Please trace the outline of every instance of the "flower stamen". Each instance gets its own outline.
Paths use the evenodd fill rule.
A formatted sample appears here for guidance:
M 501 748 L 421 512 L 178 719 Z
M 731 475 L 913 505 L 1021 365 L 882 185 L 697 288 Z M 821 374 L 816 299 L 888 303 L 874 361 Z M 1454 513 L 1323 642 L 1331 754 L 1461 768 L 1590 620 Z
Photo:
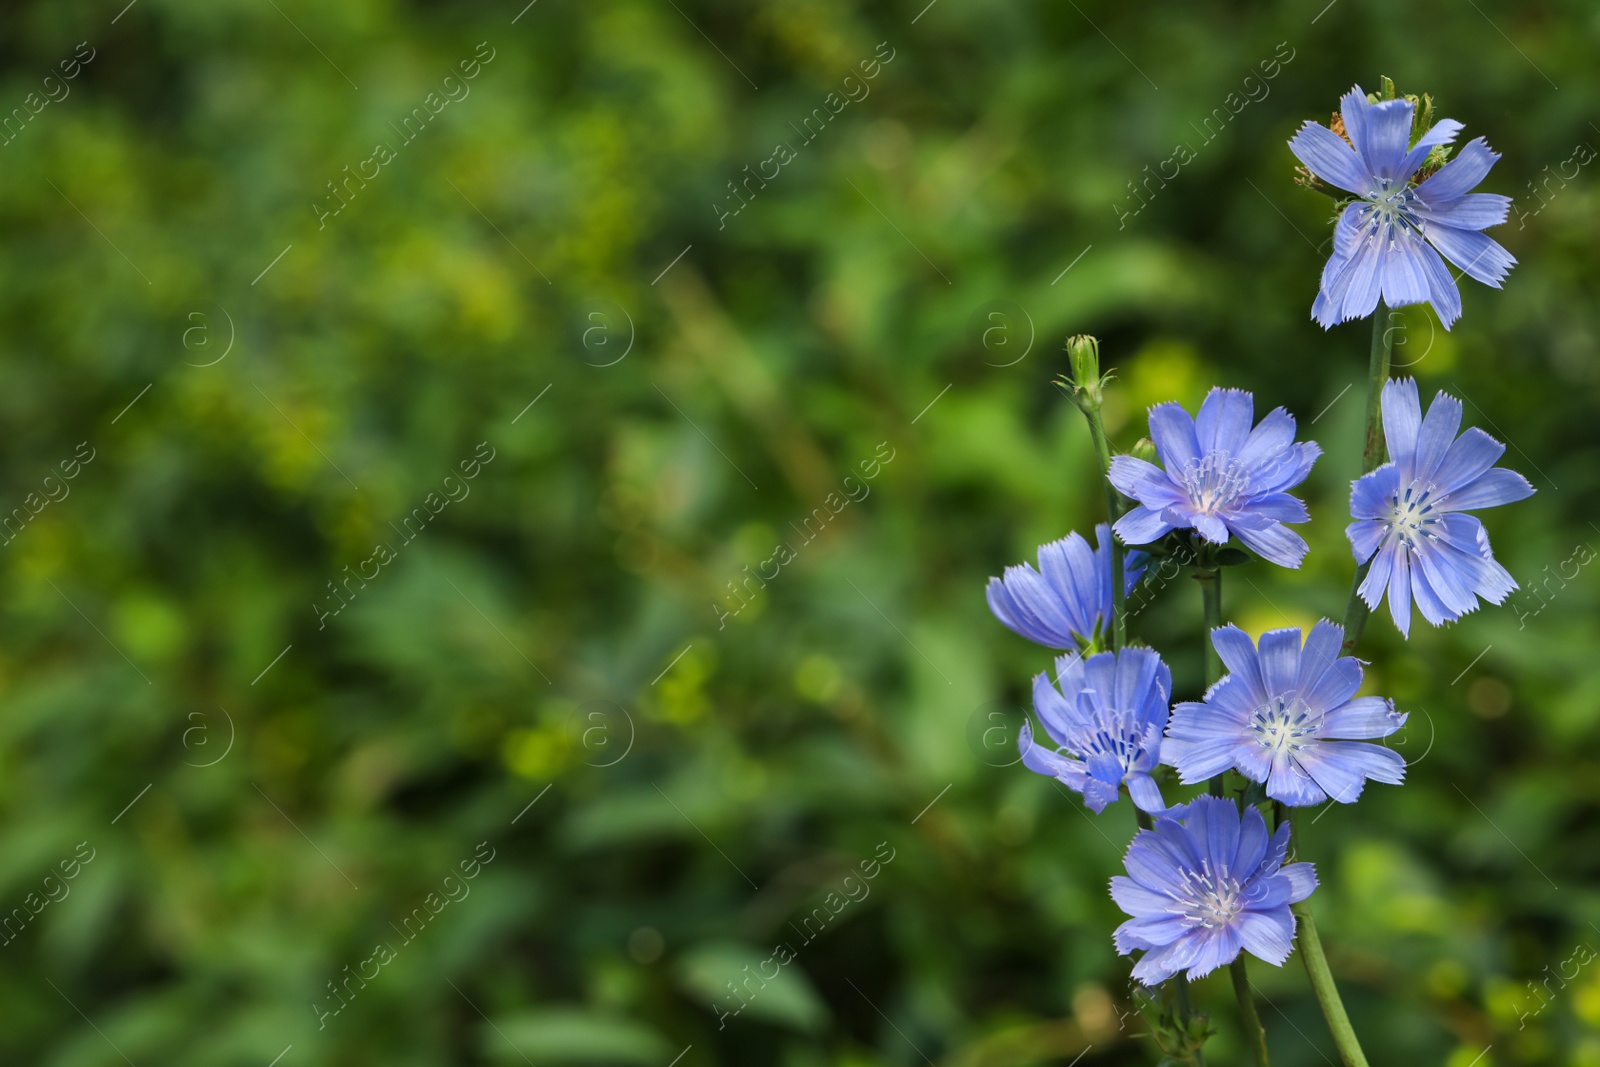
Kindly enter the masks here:
M 1310 746 L 1317 740 L 1316 729 L 1320 716 L 1315 716 L 1297 693 L 1278 696 L 1256 709 L 1248 729 L 1251 736 L 1259 745 L 1276 755 L 1280 753 L 1291 755 Z
M 1215 450 L 1191 461 L 1182 470 L 1180 479 L 1194 509 L 1199 513 L 1213 516 L 1230 507 L 1247 489 L 1247 481 L 1237 461 L 1228 453 Z
M 1229 925 L 1243 908 L 1240 900 L 1242 885 L 1238 879 L 1225 872 L 1214 872 L 1209 860 L 1203 860 L 1201 870 L 1183 869 L 1180 873 L 1180 896 L 1177 903 L 1184 918 L 1201 927 L 1212 929 Z
M 1390 537 L 1398 540 L 1409 549 L 1415 550 L 1424 542 L 1438 536 L 1432 527 L 1441 521 L 1442 515 L 1435 503 L 1436 487 L 1429 483 L 1424 489 L 1419 482 L 1413 482 L 1402 491 L 1390 497 L 1390 515 L 1384 523 Z

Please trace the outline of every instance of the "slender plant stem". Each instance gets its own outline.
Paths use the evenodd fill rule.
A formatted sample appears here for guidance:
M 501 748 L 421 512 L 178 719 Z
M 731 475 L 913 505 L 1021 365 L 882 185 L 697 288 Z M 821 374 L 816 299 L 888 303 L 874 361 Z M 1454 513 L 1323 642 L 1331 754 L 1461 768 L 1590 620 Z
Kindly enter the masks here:
M 1345 1067 L 1369 1067 L 1344 1007 L 1316 930 L 1312 913 L 1307 900 L 1291 905 L 1297 919 L 1297 943 L 1314 992 Z M 1290 853 L 1294 854 L 1295 846 L 1294 837 L 1297 831 L 1294 808 L 1289 808 L 1289 820 L 1291 831 Z
M 1308 900 L 1293 905 L 1292 909 L 1297 918 L 1297 945 L 1322 1012 L 1346 1067 L 1367 1067 L 1367 1062 L 1333 979 Z M 1367 387 L 1367 400 L 1361 474 L 1365 475 L 1385 462 L 1386 452 L 1381 415 L 1382 390 L 1388 378 L 1391 355 L 1388 309 L 1380 301 L 1374 315 Z M 1370 611 L 1358 592 L 1368 570 L 1369 564 L 1361 564 L 1356 568 L 1344 617 L 1343 655 L 1354 655 Z M 1296 833 L 1292 807 L 1288 812 L 1292 835 Z
M 1126 550 L 1113 534 L 1110 538 L 1113 610 L 1110 630 L 1111 650 L 1120 652 L 1126 643 L 1126 616 L 1124 571 Z M 1114 524 L 1120 516 L 1120 501 L 1118 492 L 1109 479 L 1112 453 L 1099 408 L 1095 406 L 1085 412 L 1104 479 L 1107 505 L 1107 524 Z
M 1391 356 L 1391 343 L 1387 309 L 1381 301 L 1374 313 L 1374 326 L 1370 350 L 1364 439 L 1361 474 L 1366 475 L 1386 461 L 1386 451 L 1381 419 L 1381 400 L 1383 387 L 1388 378 Z M 1366 604 L 1359 595 L 1359 588 L 1366 576 L 1371 561 L 1356 568 L 1344 617 L 1345 636 L 1342 648 L 1343 655 L 1352 655 L 1361 637 L 1369 612 Z
M 1221 568 L 1202 564 L 1196 567 L 1195 578 L 1201 584 L 1204 624 L 1205 680 L 1208 688 L 1216 683 L 1223 676 L 1223 665 L 1211 639 L 1211 631 L 1223 625 L 1221 594 Z
M 1174 998 L 1180 1017 L 1186 1020 L 1191 1019 L 1194 1014 L 1189 991 L 1189 985 L 1186 977 L 1180 972 L 1171 979 L 1174 987 Z M 1202 1048 L 1197 1047 L 1192 1052 L 1191 1067 L 1206 1067 Z
M 1253 991 L 1248 976 L 1243 952 L 1229 965 L 1230 976 L 1243 1019 L 1246 1039 L 1250 1046 L 1254 1061 L 1260 1067 L 1268 1067 L 1269 1057 L 1265 1031 L 1254 1003 Z
M 1222 677 L 1223 665 L 1211 639 L 1212 630 L 1222 625 L 1221 588 L 1221 569 L 1214 565 L 1202 562 L 1195 566 L 1194 578 L 1201 585 L 1204 625 L 1204 669 L 1206 684 L 1208 689 Z M 1213 796 L 1224 796 L 1224 776 L 1219 774 L 1209 781 L 1209 791 Z

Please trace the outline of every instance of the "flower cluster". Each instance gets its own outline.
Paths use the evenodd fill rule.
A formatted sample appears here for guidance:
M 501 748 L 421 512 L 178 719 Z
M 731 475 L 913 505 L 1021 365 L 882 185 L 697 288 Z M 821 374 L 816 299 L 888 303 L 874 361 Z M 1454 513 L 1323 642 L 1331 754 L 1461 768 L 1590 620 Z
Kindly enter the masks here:
M 1298 914 L 1318 883 L 1311 863 L 1287 862 L 1293 809 L 1360 799 L 1368 782 L 1402 785 L 1407 763 L 1383 742 L 1408 721 L 1390 698 L 1361 694 L 1366 665 L 1352 654 L 1368 615 L 1386 595 L 1396 630 L 1409 638 L 1412 603 L 1434 627 L 1506 598 L 1517 584 L 1494 557 L 1482 523 L 1467 512 L 1521 500 L 1534 491 L 1522 475 L 1495 466 L 1506 447 L 1477 427 L 1461 432 L 1462 401 L 1440 392 L 1424 416 L 1415 381 L 1386 379 L 1388 334 L 1378 319 L 1361 477 L 1351 483 L 1347 535 L 1358 571 L 1344 627 L 1328 620 L 1251 635 L 1221 618 L 1221 575 L 1255 556 L 1284 568 L 1299 568 L 1310 547 L 1290 526 L 1311 521 L 1308 505 L 1290 492 L 1306 480 L 1323 450 L 1313 441 L 1297 441 L 1295 418 L 1279 407 L 1257 422 L 1251 392 L 1214 387 L 1193 416 L 1175 401 L 1151 407 L 1143 455 L 1113 455 L 1100 414 L 1104 385 L 1096 340 L 1080 337 L 1067 343 L 1074 376 L 1059 383 L 1088 420 L 1107 482 L 1111 523 L 1096 526 L 1094 546 L 1076 532 L 1038 549 L 1038 567 L 1014 565 L 988 583 L 987 604 L 1002 624 L 1031 641 L 1066 654 L 1033 679 L 1033 707 L 1043 732 L 1025 722 L 1018 734 L 1022 764 L 1078 793 L 1089 810 L 1099 815 L 1127 793 L 1142 825 L 1125 854 L 1126 874 L 1111 878 L 1110 897 L 1131 917 L 1113 933 L 1119 954 L 1141 953 L 1132 977 L 1153 986 L 1183 972 L 1193 980 L 1229 964 L 1262 1064 L 1266 1042 L 1250 1002 L 1242 952 L 1281 966 L 1301 935 Z M 1432 101 L 1398 97 L 1386 79 L 1381 100 L 1353 88 L 1331 127 L 1307 123 L 1289 143 L 1313 189 L 1329 185 L 1353 197 L 1342 204 L 1312 315 L 1325 327 L 1390 306 L 1430 302 L 1447 328 L 1461 315 L 1461 298 L 1446 262 L 1497 288 L 1515 261 L 1481 230 L 1505 220 L 1508 198 L 1472 192 L 1498 157 L 1477 139 L 1449 158 L 1460 123 L 1431 120 Z M 1205 589 L 1209 685 L 1199 699 L 1175 700 L 1172 673 L 1156 649 L 1126 644 L 1126 601 L 1157 556 L 1183 561 Z M 1167 1015 L 1154 1035 L 1171 1062 L 1193 1062 L 1205 1024 Z M 1346 1063 L 1363 1061 L 1346 1022 L 1336 1036 Z M 1332 987 L 1321 948 L 1304 953 L 1309 967 Z M 1203 784 L 1207 792 L 1180 798 L 1169 791 Z

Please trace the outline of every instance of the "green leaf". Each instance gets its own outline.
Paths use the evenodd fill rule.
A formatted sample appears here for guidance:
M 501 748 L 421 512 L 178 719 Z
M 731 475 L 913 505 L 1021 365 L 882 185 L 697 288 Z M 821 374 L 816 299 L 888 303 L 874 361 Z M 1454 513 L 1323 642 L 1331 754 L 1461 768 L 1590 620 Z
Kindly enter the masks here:
M 701 944 L 685 952 L 678 962 L 677 975 L 680 986 L 690 996 L 705 1003 L 706 1008 L 714 1014 L 729 1013 L 730 1026 L 733 1016 L 765 1021 L 805 1033 L 819 1032 L 829 1019 L 829 1011 L 796 959 L 781 963 L 792 952 L 779 952 L 776 947 L 764 951 L 740 942 L 722 941 Z

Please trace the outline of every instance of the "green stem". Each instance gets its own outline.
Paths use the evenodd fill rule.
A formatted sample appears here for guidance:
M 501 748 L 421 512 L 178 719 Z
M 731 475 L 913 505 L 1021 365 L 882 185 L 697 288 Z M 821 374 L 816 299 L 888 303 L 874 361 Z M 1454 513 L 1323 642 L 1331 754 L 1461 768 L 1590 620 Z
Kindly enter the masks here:
M 1124 571 L 1125 548 L 1114 535 L 1110 535 L 1110 545 L 1112 576 L 1113 610 L 1110 638 L 1112 650 L 1120 652 L 1126 643 L 1126 617 Z M 1112 454 L 1098 404 L 1084 410 L 1088 422 L 1105 483 L 1108 523 L 1113 525 L 1120 516 L 1120 501 L 1118 492 L 1109 479 Z
M 1194 1018 L 1194 1011 L 1190 996 L 1188 980 L 1180 971 L 1169 980 L 1173 987 L 1173 999 L 1180 1018 L 1186 1021 Z M 1189 1051 L 1188 1067 L 1206 1067 L 1202 1047 L 1195 1047 Z
M 1212 630 L 1222 625 L 1221 588 L 1221 571 L 1219 567 L 1202 562 L 1195 566 L 1194 578 L 1200 585 L 1202 593 L 1204 628 L 1204 660 L 1207 690 L 1222 677 L 1223 665 L 1211 639 Z M 1210 780 L 1208 787 L 1211 795 L 1224 796 L 1224 776 L 1219 774 Z
M 1306 900 L 1291 906 L 1297 920 L 1297 944 L 1314 992 L 1345 1067 L 1368 1067 L 1363 1051 L 1345 1010 L 1315 927 L 1313 916 Z M 1291 830 L 1290 855 L 1295 853 L 1294 837 L 1296 833 L 1295 808 L 1288 811 Z
M 1205 633 L 1204 643 L 1205 659 L 1205 680 L 1208 688 L 1216 683 L 1223 675 L 1223 664 L 1211 639 L 1211 631 L 1223 625 L 1221 598 L 1221 571 L 1218 567 L 1201 564 L 1196 567 L 1195 579 L 1201 584 Z
M 1246 1039 L 1250 1046 L 1255 1063 L 1260 1067 L 1267 1067 L 1269 1060 L 1265 1031 L 1254 1003 L 1252 988 L 1247 973 L 1244 955 L 1242 951 L 1229 966 L 1233 986 L 1243 1019 Z
M 1386 452 L 1381 417 L 1382 390 L 1388 378 L 1391 355 L 1391 344 L 1388 326 L 1388 309 L 1380 302 L 1374 314 L 1374 325 L 1370 351 L 1367 390 L 1367 400 L 1361 474 L 1365 475 L 1385 462 Z M 1356 568 L 1344 617 L 1344 641 L 1341 654 L 1352 655 L 1363 632 L 1369 610 L 1358 592 L 1370 566 L 1370 561 Z
M 1322 1012 L 1346 1067 L 1367 1067 L 1367 1062 L 1343 1004 L 1318 935 L 1308 899 L 1293 905 L 1292 909 L 1297 918 L 1297 945 Z M 1382 390 L 1388 379 L 1391 355 L 1388 310 L 1381 301 L 1374 313 L 1367 386 L 1367 399 L 1361 473 L 1365 475 L 1386 461 L 1386 450 L 1382 425 Z M 1370 611 L 1358 592 L 1369 568 L 1367 563 L 1356 568 L 1344 617 L 1343 655 L 1354 655 Z M 1291 829 L 1291 855 L 1294 851 L 1292 840 L 1295 833 L 1294 811 L 1291 807 L 1288 812 Z

